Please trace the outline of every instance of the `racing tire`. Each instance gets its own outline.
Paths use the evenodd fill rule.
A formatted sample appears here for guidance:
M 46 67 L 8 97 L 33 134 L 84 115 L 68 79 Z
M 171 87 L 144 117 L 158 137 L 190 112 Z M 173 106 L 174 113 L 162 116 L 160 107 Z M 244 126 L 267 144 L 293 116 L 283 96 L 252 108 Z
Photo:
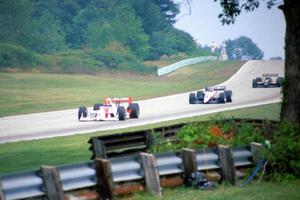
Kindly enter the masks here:
M 196 96 L 199 101 L 203 101 L 204 99 L 205 94 L 204 93 L 203 91 L 197 91 Z
M 280 87 L 281 87 L 284 79 L 283 77 L 278 77 L 276 83 L 277 81 L 277 86 Z
M 262 78 L 260 77 L 256 77 L 256 82 L 262 82 Z
M 98 103 L 94 104 L 93 109 L 94 111 L 99 110 L 102 105 L 103 107 L 103 104 L 96 104 Z
M 225 94 L 226 102 L 232 102 L 232 91 L 230 90 L 225 90 Z
M 124 107 L 123 106 L 119 106 L 117 109 L 118 116 L 118 120 L 120 121 L 124 121 L 126 117 L 126 112 Z
M 225 103 L 225 92 L 224 94 L 223 92 L 219 94 L 218 103 Z
M 87 107 L 79 107 L 78 114 L 78 118 L 79 122 L 82 116 L 84 118 L 87 117 Z
M 252 82 L 252 86 L 253 88 L 257 88 L 257 79 L 253 79 Z
M 196 104 L 196 97 L 195 93 L 190 93 L 189 96 L 189 104 Z
M 132 118 L 139 118 L 140 113 L 139 104 L 137 103 L 131 103 L 128 108 L 131 110 L 129 117 Z

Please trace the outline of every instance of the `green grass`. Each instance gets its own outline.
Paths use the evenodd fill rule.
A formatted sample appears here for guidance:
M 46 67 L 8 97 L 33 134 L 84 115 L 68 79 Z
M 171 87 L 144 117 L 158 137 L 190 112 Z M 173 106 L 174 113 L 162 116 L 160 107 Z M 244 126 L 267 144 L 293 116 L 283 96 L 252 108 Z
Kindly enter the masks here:
M 281 199 L 290 200 L 296 200 L 300 199 L 300 194 L 299 190 L 300 184 L 300 180 L 297 181 L 293 181 L 275 182 L 277 183 L 269 182 L 262 182 L 259 184 L 250 184 L 245 187 L 222 185 L 218 185 L 217 189 L 204 191 L 190 188 L 181 187 L 164 189 L 163 191 L 163 200 L 196 200 L 200 199 L 207 200 L 283 200 Z M 162 199 L 162 198 L 156 197 L 147 193 L 142 192 L 122 199 L 127 200 L 149 200 Z
M 89 145 L 87 141 L 93 136 L 120 133 L 130 131 L 142 130 L 185 122 L 190 122 L 194 121 L 207 120 L 216 115 L 214 114 L 207 115 L 183 119 L 165 122 L 133 128 L 109 131 L 102 131 L 93 133 L 73 135 L 74 136 L 61 137 L 28 141 L 16 142 L 4 144 L 0 144 L 0 174 L 18 171 L 37 169 L 42 165 L 58 165 L 70 163 L 87 162 L 92 154 L 88 149 Z M 218 114 L 227 117 L 264 119 L 279 120 L 280 105 L 278 102 L 277 104 L 273 104 L 248 108 L 225 112 Z
M 84 75 L 33 73 L 0 73 L 0 116 L 5 116 L 30 113 L 65 109 L 76 108 L 82 105 L 92 106 L 95 102 L 102 102 L 105 97 L 110 96 L 117 97 L 130 96 L 135 100 L 147 99 L 153 97 L 163 96 L 202 88 L 206 85 L 210 85 L 220 83 L 226 80 L 237 71 L 244 62 L 229 62 L 215 62 L 207 62 L 190 66 L 179 70 L 169 75 L 162 77 L 147 75 L 130 74 L 113 72 L 106 72 L 101 74 L 89 75 Z

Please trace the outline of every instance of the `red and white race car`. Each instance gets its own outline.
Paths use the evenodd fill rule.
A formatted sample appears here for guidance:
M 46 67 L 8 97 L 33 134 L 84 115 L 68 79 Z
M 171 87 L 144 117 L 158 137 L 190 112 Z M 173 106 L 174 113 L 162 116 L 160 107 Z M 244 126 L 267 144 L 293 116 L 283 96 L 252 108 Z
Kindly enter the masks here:
M 105 98 L 104 103 L 105 104 L 94 104 L 93 110 L 91 111 L 88 110 L 87 107 L 80 107 L 78 111 L 78 120 L 81 121 L 98 121 L 119 120 L 123 121 L 127 118 L 139 118 L 140 113 L 139 104 L 137 103 L 132 103 L 132 99 L 133 98 L 130 97 L 126 98 Z

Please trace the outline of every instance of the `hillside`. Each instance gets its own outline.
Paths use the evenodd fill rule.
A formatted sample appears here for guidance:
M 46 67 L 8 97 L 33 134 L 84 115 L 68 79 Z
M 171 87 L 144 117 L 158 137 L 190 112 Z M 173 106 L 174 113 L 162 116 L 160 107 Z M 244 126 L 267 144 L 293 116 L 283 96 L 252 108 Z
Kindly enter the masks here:
M 94 73 L 99 70 L 128 71 L 147 73 L 154 73 L 144 64 L 144 60 L 156 60 L 163 56 L 168 57 L 172 55 L 183 53 L 187 56 L 198 56 L 210 54 L 209 52 L 197 49 L 191 36 L 187 33 L 172 27 L 179 10 L 178 6 L 171 0 L 76 0 L 72 1 L 66 0 L 41 1 L 31 0 L 26 1 L 18 0 L 14 1 L 4 0 L 0 5 L 0 30 L 0 55 L 0 71 L 13 71 L 17 69 L 27 70 L 34 68 L 40 71 L 66 73 Z

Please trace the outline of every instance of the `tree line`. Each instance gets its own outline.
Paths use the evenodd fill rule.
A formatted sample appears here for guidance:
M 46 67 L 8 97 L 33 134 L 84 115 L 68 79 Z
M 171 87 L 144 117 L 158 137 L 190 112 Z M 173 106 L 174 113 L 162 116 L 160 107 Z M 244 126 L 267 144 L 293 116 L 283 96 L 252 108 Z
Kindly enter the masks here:
M 175 19 L 180 10 L 179 5 L 170 0 L 53 0 L 49 1 L 37 0 L 0 0 L 0 69 L 11 67 L 16 68 L 30 68 L 43 65 L 43 71 L 47 70 L 51 71 L 55 68 L 56 72 L 79 73 L 92 72 L 102 68 L 153 73 L 155 69 L 143 66 L 143 60 L 155 60 L 163 56 L 168 56 L 179 53 L 183 53 L 197 56 L 210 54 L 209 50 L 198 49 L 191 35 L 174 27 Z M 259 59 L 263 57 L 263 53 L 255 45 L 250 39 L 227 41 L 229 59 Z M 243 51 L 235 51 L 239 48 L 244 49 Z
M 168 55 L 180 52 L 188 52 L 196 48 L 192 38 L 188 33 L 176 29 L 172 26 L 179 11 L 178 6 L 171 0 L 53 0 L 49 1 L 33 0 L 2 0 L 0 3 L 0 43 L 6 43 L 18 45 L 38 53 L 45 54 L 49 54 L 68 49 L 99 49 L 107 47 L 111 43 L 118 43 L 122 46 L 130 51 L 135 55 L 143 59 L 156 59 L 163 55 Z

